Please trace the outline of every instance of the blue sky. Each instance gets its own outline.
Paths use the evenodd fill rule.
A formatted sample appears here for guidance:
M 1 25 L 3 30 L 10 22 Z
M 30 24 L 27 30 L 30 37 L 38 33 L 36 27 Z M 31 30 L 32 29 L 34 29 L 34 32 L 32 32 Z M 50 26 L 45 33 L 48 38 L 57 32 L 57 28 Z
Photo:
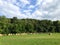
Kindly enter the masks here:
M 41 19 L 39 20 L 43 19 L 56 20 L 60 20 L 60 0 L 0 0 L 0 16 L 4 16 L 3 15 L 9 18 L 15 17 L 22 18 L 26 18 L 37 19 Z

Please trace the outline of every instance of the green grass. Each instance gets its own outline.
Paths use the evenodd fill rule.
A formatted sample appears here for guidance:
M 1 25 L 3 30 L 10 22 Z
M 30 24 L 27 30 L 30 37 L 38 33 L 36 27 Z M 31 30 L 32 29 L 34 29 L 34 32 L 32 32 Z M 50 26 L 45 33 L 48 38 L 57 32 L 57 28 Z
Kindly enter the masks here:
M 0 45 L 60 45 L 60 33 L 53 33 L 53 34 L 49 36 L 49 35 L 45 33 L 46 34 L 31 34 L 25 35 L 21 35 L 17 36 L 19 35 L 6 36 L 0 36 Z

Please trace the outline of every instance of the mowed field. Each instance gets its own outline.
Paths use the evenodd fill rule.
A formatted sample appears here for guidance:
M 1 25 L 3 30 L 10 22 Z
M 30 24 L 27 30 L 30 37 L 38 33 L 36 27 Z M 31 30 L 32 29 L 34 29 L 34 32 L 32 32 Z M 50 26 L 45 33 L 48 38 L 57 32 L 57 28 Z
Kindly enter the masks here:
M 21 35 L 17 35 L 5 36 L 0 36 L 0 45 L 60 45 L 60 33 L 54 33 L 51 35 L 46 34 L 48 33 L 42 33 L 40 34 L 29 34 Z

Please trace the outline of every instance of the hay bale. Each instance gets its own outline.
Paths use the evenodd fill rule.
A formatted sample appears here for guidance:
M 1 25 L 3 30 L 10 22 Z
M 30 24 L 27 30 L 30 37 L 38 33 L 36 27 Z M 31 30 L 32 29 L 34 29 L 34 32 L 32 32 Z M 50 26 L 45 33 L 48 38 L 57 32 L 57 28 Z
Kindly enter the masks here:
M 49 33 L 49 35 L 52 35 L 52 33 Z
M 9 36 L 14 34 L 8 34 Z
M 3 36 L 1 33 L 0 36 Z
M 27 35 L 27 33 L 21 33 L 21 35 Z
M 16 35 L 20 35 L 18 32 Z

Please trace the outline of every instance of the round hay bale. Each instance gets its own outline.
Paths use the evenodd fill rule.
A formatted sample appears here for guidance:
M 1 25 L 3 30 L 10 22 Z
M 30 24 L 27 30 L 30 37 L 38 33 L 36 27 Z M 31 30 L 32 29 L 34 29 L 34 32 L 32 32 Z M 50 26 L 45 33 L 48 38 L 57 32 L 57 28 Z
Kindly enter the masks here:
M 0 36 L 3 36 L 1 33 Z
M 16 35 L 20 35 L 18 32 Z
M 52 35 L 52 33 L 49 33 L 49 35 Z
M 8 34 L 9 36 L 13 34 Z

